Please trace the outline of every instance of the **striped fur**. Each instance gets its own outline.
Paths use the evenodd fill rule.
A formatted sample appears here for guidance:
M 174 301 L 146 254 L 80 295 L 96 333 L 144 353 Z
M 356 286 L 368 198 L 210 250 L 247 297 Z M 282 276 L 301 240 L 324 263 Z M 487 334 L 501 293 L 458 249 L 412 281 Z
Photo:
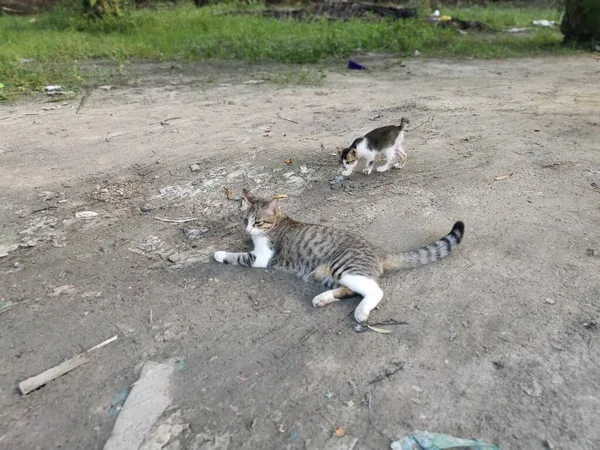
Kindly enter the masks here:
M 314 306 L 323 306 L 331 302 L 357 295 L 362 295 L 363 299 L 355 311 L 355 319 L 360 322 L 366 321 L 370 312 L 381 300 L 383 294 L 376 281 L 385 271 L 412 267 L 437 261 L 447 256 L 461 242 L 464 232 L 464 223 L 456 222 L 451 232 L 434 243 L 422 248 L 397 255 L 386 256 L 377 248 L 362 238 L 344 230 L 338 230 L 319 225 L 298 222 L 280 214 L 277 200 L 264 200 L 255 198 L 244 189 L 246 231 L 252 236 L 254 248 L 251 252 L 235 253 L 220 251 L 215 253 L 214 259 L 225 264 L 235 264 L 252 267 L 272 267 L 289 271 L 306 280 L 318 281 L 331 289 L 313 298 Z

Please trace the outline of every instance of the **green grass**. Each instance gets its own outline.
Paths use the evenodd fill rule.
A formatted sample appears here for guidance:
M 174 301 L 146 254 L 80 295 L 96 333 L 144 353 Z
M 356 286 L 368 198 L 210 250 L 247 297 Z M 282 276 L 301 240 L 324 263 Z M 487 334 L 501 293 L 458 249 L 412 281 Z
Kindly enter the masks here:
M 89 22 L 78 15 L 60 10 L 41 15 L 31 24 L 27 18 L 0 16 L 0 84 L 0 99 L 37 90 L 48 84 L 60 84 L 75 90 L 99 75 L 89 68 L 89 61 L 100 59 L 113 61 L 117 73 L 129 59 L 170 60 L 185 62 L 215 58 L 255 62 L 265 60 L 286 63 L 315 63 L 330 58 L 345 57 L 357 51 L 376 51 L 410 55 L 417 49 L 425 56 L 467 56 L 488 58 L 574 51 L 560 45 L 561 35 L 557 30 L 539 30 L 523 36 L 469 33 L 465 36 L 452 29 L 441 29 L 421 20 L 393 21 L 362 21 L 330 22 L 324 19 L 312 22 L 266 19 L 256 16 L 226 15 L 233 5 L 201 8 L 186 6 L 162 10 L 137 10 L 117 19 Z M 481 20 L 496 29 L 527 25 L 535 18 L 558 19 L 558 12 L 552 10 L 472 7 L 465 9 L 441 11 L 465 20 Z M 101 73 L 107 79 L 111 73 Z M 34 62 L 21 62 L 33 58 Z

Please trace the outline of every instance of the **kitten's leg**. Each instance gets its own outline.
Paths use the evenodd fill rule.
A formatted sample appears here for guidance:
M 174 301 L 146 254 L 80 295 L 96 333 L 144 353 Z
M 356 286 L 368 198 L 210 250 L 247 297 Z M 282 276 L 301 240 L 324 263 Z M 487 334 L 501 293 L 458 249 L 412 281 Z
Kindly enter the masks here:
M 350 164 L 346 164 L 344 165 L 344 169 L 341 174 L 344 176 L 350 176 L 357 165 L 358 164 L 358 160 Z
M 371 311 L 379 304 L 383 297 L 383 292 L 375 279 L 360 275 L 345 274 L 340 278 L 340 283 L 348 288 L 352 291 L 363 296 L 363 299 L 353 313 L 357 322 L 363 322 L 367 320 Z
M 385 150 L 386 162 L 386 163 L 380 166 L 375 169 L 379 172 L 384 172 L 390 169 L 391 166 L 395 155 L 395 147 L 393 146 Z
M 373 152 L 372 151 L 372 155 L 365 159 L 365 169 L 364 167 L 363 173 L 368 175 L 371 174 L 375 157 L 375 153 Z
M 400 142 L 396 147 L 396 154 L 401 160 L 402 161 L 397 163 L 392 167 L 399 169 L 403 168 L 405 166 L 407 159 L 407 155 L 402 146 Z
M 314 307 L 321 307 L 333 302 L 341 300 L 347 298 L 355 296 L 356 294 L 348 288 L 343 286 L 339 288 L 326 291 L 314 297 L 312 302 Z

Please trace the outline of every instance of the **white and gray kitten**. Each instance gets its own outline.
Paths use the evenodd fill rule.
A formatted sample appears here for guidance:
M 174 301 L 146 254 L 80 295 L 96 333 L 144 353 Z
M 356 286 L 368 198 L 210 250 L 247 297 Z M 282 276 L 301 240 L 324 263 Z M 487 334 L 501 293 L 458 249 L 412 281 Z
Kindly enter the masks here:
M 384 172 L 388 170 L 393 166 L 395 168 L 400 168 L 404 167 L 407 157 L 406 153 L 403 148 L 404 134 L 405 126 L 410 123 L 407 118 L 402 118 L 399 126 L 391 125 L 378 128 L 373 130 L 362 137 L 355 139 L 351 146 L 339 151 L 340 161 L 343 167 L 342 175 L 347 176 L 351 175 L 353 171 L 356 167 L 360 159 L 365 159 L 365 167 L 362 173 L 371 174 L 373 164 L 377 154 L 381 153 L 385 154 L 386 159 L 386 163 L 376 168 L 377 172 Z M 396 156 L 400 157 L 402 161 L 394 164 L 393 163 Z

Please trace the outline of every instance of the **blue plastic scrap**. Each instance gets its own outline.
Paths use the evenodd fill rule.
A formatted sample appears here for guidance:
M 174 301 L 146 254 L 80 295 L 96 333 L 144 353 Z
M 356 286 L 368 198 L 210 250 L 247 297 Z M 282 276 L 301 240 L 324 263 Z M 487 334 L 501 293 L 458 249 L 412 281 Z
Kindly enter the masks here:
M 476 450 L 501 450 L 499 447 L 489 444 L 484 443 L 479 440 L 462 439 L 451 436 L 438 433 L 432 433 L 425 431 L 417 431 L 406 435 L 400 439 L 391 443 L 391 450 L 438 450 L 453 449 Z
M 368 69 L 363 65 L 358 63 L 351 60 L 350 61 L 349 59 L 347 68 L 351 70 L 364 70 Z

